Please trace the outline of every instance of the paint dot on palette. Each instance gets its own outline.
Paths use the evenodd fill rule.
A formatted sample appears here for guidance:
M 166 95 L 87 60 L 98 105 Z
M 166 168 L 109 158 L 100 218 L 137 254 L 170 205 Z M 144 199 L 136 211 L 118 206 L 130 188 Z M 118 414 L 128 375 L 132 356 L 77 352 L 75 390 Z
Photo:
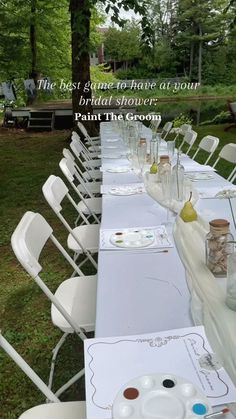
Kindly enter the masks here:
M 122 232 L 119 232 L 115 233 L 115 235 L 123 235 L 123 233 Z
M 169 379 L 165 379 L 162 384 L 164 386 L 162 387 L 169 388 L 173 388 L 175 386 L 175 382 L 173 380 Z
M 116 240 L 116 243 L 123 243 L 123 240 Z
M 197 403 L 193 405 L 192 410 L 195 414 L 201 416 L 201 415 L 205 415 L 207 413 L 207 409 L 206 406 L 201 403 Z
M 126 399 L 130 400 L 134 400 L 138 398 L 139 396 L 139 391 L 135 388 L 130 388 L 132 387 L 125 389 L 123 393 L 123 395 Z

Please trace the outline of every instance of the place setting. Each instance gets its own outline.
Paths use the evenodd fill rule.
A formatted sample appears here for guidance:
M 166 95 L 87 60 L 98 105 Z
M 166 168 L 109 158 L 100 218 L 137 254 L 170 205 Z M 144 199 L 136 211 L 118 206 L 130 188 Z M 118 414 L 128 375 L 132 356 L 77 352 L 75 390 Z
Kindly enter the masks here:
M 143 183 L 132 183 L 134 184 L 115 185 L 117 186 L 109 185 L 101 185 L 101 194 L 108 194 L 116 196 L 127 196 L 141 194 L 145 193 L 146 191 L 145 187 Z
M 146 253 L 146 251 L 155 251 L 159 249 L 164 253 L 163 249 L 167 249 L 173 247 L 173 245 L 165 227 L 166 226 L 161 225 L 156 227 L 150 228 L 138 228 L 116 229 L 102 229 L 100 232 L 100 250 L 112 250 L 116 251 L 119 250 L 123 251 L 128 250 L 135 250 L 144 249 Z

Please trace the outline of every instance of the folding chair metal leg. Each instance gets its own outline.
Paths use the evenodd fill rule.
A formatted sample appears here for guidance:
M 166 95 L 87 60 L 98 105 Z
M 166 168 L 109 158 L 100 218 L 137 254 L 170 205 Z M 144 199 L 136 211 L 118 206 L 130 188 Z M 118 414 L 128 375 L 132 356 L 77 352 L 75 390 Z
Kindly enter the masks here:
M 51 362 L 51 366 L 49 378 L 48 386 L 50 389 L 52 388 L 53 378 L 55 367 L 56 360 L 58 353 L 60 349 L 64 343 L 66 339 L 69 334 L 70 333 L 64 333 L 53 350 L 52 351 L 53 354 Z
M 59 389 L 57 391 L 55 394 L 56 397 L 58 397 L 72 385 L 77 381 L 84 376 L 85 372 L 85 369 L 83 369 L 80 371 L 74 376 L 66 383 Z

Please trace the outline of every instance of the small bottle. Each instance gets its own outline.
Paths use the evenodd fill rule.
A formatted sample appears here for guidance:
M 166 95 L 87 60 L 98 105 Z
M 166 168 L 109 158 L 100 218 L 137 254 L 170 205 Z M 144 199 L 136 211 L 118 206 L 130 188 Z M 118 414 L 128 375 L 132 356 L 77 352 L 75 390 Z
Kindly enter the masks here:
M 206 263 L 209 270 L 213 273 L 215 277 L 225 277 L 227 274 L 227 261 L 228 255 L 234 252 L 234 247 L 233 243 L 231 243 L 234 239 L 229 229 L 230 224 L 229 221 L 222 219 L 216 219 L 209 222 L 210 230 L 206 237 Z
M 183 201 L 184 197 L 184 167 L 181 165 L 180 160 L 180 156 L 178 152 L 177 157 L 177 161 L 175 165 L 172 170 L 172 186 L 173 190 L 172 195 L 173 199 L 179 201 Z

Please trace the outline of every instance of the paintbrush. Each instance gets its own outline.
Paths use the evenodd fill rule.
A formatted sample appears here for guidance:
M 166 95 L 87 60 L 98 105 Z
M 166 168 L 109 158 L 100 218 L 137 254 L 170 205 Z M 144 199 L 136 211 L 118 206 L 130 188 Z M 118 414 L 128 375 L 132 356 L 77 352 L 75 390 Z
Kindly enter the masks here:
M 211 414 L 205 415 L 204 418 L 207 419 L 214 418 L 225 414 L 230 412 L 230 409 L 226 407 L 227 408 L 222 409 L 221 411 L 215 412 Z

